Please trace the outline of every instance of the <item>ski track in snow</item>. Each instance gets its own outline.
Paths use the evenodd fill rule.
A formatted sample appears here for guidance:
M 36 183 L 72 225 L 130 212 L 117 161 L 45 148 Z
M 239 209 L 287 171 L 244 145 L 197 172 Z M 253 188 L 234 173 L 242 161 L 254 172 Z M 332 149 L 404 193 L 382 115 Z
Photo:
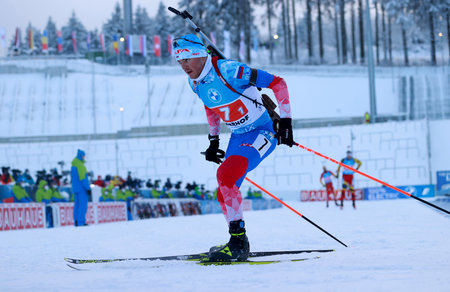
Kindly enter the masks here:
M 234 266 L 199 266 L 191 262 L 163 261 L 148 262 L 140 261 L 84 265 L 78 266 L 89 270 L 78 271 L 67 267 L 63 257 L 91 258 L 145 257 L 203 252 L 213 245 L 225 243 L 228 239 L 227 228 L 224 218 L 221 214 L 197 216 L 166 218 L 96 225 L 79 228 L 70 227 L 49 229 L 0 232 L 1 251 L 0 286 L 3 291 L 221 291 L 450 291 L 450 285 L 450 217 L 441 214 L 411 199 L 386 201 L 367 201 L 357 202 L 357 210 L 351 209 L 351 203 L 347 202 L 343 210 L 332 205 L 327 209 L 324 202 L 310 203 L 288 202 L 311 220 L 347 244 L 349 248 L 344 247 L 286 208 L 264 211 L 253 211 L 244 213 L 252 251 L 308 249 L 337 249 L 332 253 L 290 255 L 266 257 L 270 259 L 303 258 L 318 255 L 321 259 L 301 262 L 289 262 L 257 266 L 246 265 Z

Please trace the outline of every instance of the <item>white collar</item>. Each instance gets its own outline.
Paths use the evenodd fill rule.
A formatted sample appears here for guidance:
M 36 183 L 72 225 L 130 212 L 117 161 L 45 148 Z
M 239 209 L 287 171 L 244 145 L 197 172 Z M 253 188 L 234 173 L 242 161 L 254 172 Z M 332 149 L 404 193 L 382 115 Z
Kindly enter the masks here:
M 211 55 L 208 54 L 207 59 L 205 63 L 204 67 L 200 75 L 196 79 L 192 79 L 192 81 L 197 82 L 199 82 L 208 74 L 212 67 Z

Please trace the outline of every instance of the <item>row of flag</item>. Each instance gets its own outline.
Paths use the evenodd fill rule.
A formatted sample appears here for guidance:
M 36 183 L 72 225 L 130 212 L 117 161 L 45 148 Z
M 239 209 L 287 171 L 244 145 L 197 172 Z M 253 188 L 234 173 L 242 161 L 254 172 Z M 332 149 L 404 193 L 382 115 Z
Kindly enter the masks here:
M 125 54 L 131 56 L 135 53 L 139 53 L 143 56 L 147 56 L 147 37 L 144 35 L 127 35 L 123 41 L 125 41 Z M 161 57 L 161 38 L 158 34 L 153 37 L 153 43 L 154 55 L 157 57 Z M 226 57 L 230 57 L 230 31 L 223 31 L 224 41 L 224 54 Z M 41 36 L 41 48 L 43 52 L 48 52 L 49 46 L 48 31 L 44 30 Z M 116 55 L 120 54 L 119 37 L 117 34 L 113 34 L 112 46 Z M 31 29 L 27 31 L 27 38 L 28 46 L 31 50 L 35 48 L 34 39 L 34 33 Z M 56 47 L 58 52 L 62 52 L 63 48 L 62 32 L 57 30 L 57 42 Z M 76 31 L 71 32 L 72 46 L 74 53 L 78 53 L 77 35 Z M 245 50 L 244 36 L 243 31 L 240 35 L 240 45 L 239 54 L 241 59 L 243 59 Z M 6 48 L 6 44 L 5 29 L 0 27 L 0 47 Z M 19 28 L 17 28 L 15 33 L 14 46 L 19 49 L 21 37 Z M 106 52 L 105 38 L 102 32 L 98 36 L 102 52 Z M 91 44 L 92 40 L 91 35 L 88 31 L 85 42 L 89 53 L 91 50 Z M 170 55 L 172 55 L 172 48 L 173 36 L 169 34 L 167 41 L 168 44 L 167 49 Z M 253 50 L 257 51 L 258 47 L 258 42 L 257 37 L 254 37 Z M 216 35 L 211 31 L 210 36 L 211 41 L 216 45 Z
M 143 56 L 147 56 L 147 39 L 146 35 L 127 35 L 125 38 L 125 54 L 131 56 L 135 53 L 139 53 Z M 154 55 L 157 57 L 161 57 L 161 38 L 158 34 L 153 37 L 154 47 Z M 41 36 L 41 46 L 42 52 L 48 52 L 49 47 L 49 43 L 47 30 L 44 30 Z M 27 32 L 27 38 L 26 38 L 29 49 L 33 49 L 36 47 L 34 43 L 34 31 L 30 29 Z M 114 52 L 118 55 L 120 51 L 119 41 L 120 41 L 118 34 L 114 34 L 113 37 L 112 44 Z M 71 35 L 72 41 L 72 47 L 75 55 L 78 51 L 77 35 L 76 31 L 72 31 Z M 57 51 L 62 53 L 63 47 L 62 35 L 61 31 L 57 31 Z M 21 37 L 19 28 L 17 28 L 15 33 L 14 46 L 18 49 L 20 46 Z M 106 52 L 105 38 L 102 32 L 98 36 L 102 52 Z M 0 44 L 2 47 L 6 47 L 6 45 L 4 29 L 0 28 Z M 86 38 L 86 46 L 89 53 L 91 50 L 91 35 L 88 31 Z M 168 50 L 169 54 L 172 54 L 172 47 L 173 35 L 168 35 Z

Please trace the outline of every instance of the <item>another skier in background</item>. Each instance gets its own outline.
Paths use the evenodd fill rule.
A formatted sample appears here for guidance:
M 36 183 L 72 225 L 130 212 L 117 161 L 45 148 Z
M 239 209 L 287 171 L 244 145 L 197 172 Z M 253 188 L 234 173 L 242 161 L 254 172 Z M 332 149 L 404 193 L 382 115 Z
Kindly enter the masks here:
M 355 197 L 355 193 L 353 183 L 353 179 L 354 171 L 351 170 L 344 167 L 342 179 L 343 177 L 343 186 L 342 184 L 343 189 L 341 193 L 341 210 L 343 207 L 343 203 L 345 195 L 347 188 L 350 193 L 351 193 L 353 206 L 356 210 Z M 349 166 L 358 170 L 362 164 L 360 160 L 357 159 L 352 156 L 352 152 L 350 150 L 346 152 L 347 156 L 341 160 L 341 164 L 342 163 Z M 339 165 L 336 175 L 339 176 L 341 165 Z M 356 168 L 355 167 L 357 164 Z
M 219 59 L 208 54 L 208 50 L 201 40 L 194 34 L 189 34 L 174 40 L 173 45 L 174 56 L 182 68 L 189 77 L 189 83 L 192 89 L 204 103 L 209 129 L 209 148 L 204 152 L 206 160 L 221 164 L 217 171 L 218 190 L 217 197 L 227 221 L 231 237 L 228 244 L 211 247 L 209 257 L 211 261 L 247 260 L 250 248 L 243 219 L 242 198 L 239 188 L 247 173 L 257 167 L 275 148 L 277 144 L 285 144 L 291 147 L 294 143 L 293 139 L 291 115 L 289 96 L 286 83 L 283 79 L 261 70 L 256 70 L 236 61 Z M 275 132 L 271 118 L 267 110 L 263 105 L 262 98 L 257 88 L 272 88 L 279 106 L 281 119 Z M 232 133 L 226 152 L 219 148 L 220 120 L 226 123 Z
M 329 195 L 333 194 L 336 206 L 338 206 L 337 199 L 337 195 L 335 190 L 334 190 L 331 176 L 334 176 L 335 178 L 339 177 L 337 175 L 327 169 L 326 166 L 323 166 L 323 171 L 320 177 L 320 182 L 322 186 L 326 187 L 326 206 L 328 209 L 329 205 Z M 323 178 L 324 182 L 321 182 Z
M 75 203 L 74 208 L 74 220 L 75 226 L 86 226 L 86 214 L 88 202 L 88 198 L 91 196 L 91 190 L 90 186 L 87 172 L 86 168 L 84 164 L 85 160 L 85 152 L 79 149 L 78 149 L 76 157 L 72 160 L 71 174 L 72 190 L 74 194 L 74 199 Z

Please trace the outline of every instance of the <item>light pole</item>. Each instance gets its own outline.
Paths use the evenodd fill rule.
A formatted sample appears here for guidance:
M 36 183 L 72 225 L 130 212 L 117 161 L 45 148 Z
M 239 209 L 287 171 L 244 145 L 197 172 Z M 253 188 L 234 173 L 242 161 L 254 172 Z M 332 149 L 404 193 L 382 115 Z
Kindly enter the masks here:
M 119 109 L 121 113 L 120 116 L 121 114 L 121 129 L 123 132 L 124 128 L 124 107 L 120 107 L 120 109 Z
M 367 44 L 367 48 L 369 79 L 370 106 L 370 113 L 372 121 L 375 123 L 377 122 L 376 96 L 375 85 L 375 72 L 374 68 L 373 47 L 373 43 L 372 30 L 370 16 L 370 9 L 369 0 L 366 0 L 366 28 Z

